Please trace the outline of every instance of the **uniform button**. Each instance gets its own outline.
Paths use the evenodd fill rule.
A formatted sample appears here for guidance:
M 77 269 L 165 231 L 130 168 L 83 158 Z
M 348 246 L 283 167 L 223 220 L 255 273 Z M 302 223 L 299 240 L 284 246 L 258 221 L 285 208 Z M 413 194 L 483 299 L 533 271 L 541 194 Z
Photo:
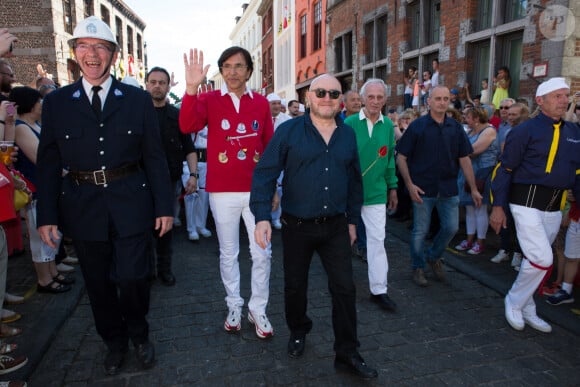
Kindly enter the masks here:
M 106 166 L 101 166 L 101 170 L 105 170 L 106 168 Z
M 101 141 L 104 141 L 104 139 L 105 138 L 101 137 L 100 136 L 99 141 L 103 142 Z
M 328 171 L 328 168 L 325 168 L 325 171 Z
M 141 185 L 144 187 L 147 185 L 144 183 Z
M 328 190 L 328 187 L 323 188 L 326 190 Z
M 65 135 L 65 138 L 68 139 L 69 139 L 69 135 Z
M 324 209 L 328 209 L 327 208 L 326 204 L 325 206 L 323 206 Z
M 100 151 L 99 153 L 100 155 L 104 155 L 104 151 Z
M 132 134 L 132 131 L 130 130 L 126 133 L 131 134 Z
M 104 188 L 108 187 L 108 184 L 103 184 L 103 186 Z
M 102 127 L 100 128 L 104 127 L 104 124 L 103 123 L 100 123 L 99 127 Z

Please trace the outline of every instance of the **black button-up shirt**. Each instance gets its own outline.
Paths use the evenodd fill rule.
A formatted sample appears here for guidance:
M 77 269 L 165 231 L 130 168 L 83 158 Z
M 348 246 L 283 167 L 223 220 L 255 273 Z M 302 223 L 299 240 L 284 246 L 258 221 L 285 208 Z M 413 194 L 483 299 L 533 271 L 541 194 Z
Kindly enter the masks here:
M 408 170 L 413 183 L 424 191 L 426 197 L 450 197 L 458 194 L 457 179 L 460 166 L 459 159 L 472 153 L 473 149 L 463 128 L 458 122 L 446 116 L 442 125 L 433 120 L 431 116 L 427 114 L 413 121 L 399 141 L 396 148 L 397 152 L 407 157 Z
M 284 122 L 276 131 L 254 171 L 251 190 L 250 207 L 257 222 L 271 219 L 271 201 L 276 188 L 276 178 L 284 171 L 282 205 L 283 211 L 296 217 L 305 219 L 346 214 L 349 224 L 357 224 L 360 217 L 360 211 L 363 201 L 362 180 L 354 131 L 339 118 L 336 119 L 337 127 L 327 144 L 314 126 L 307 111 L 305 115 Z

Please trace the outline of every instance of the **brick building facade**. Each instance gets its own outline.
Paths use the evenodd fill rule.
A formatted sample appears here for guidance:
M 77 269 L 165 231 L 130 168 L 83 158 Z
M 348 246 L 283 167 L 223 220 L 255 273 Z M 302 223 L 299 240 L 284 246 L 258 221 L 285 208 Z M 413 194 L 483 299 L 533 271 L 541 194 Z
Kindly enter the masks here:
M 555 2 L 543 0 L 392 0 L 384 1 L 328 0 L 326 15 L 328 25 L 326 63 L 329 72 L 337 75 L 343 84 L 343 90 L 359 89 L 365 79 L 372 77 L 384 79 L 389 89 L 389 106 L 401 107 L 403 103 L 404 75 L 409 66 L 416 66 L 421 71 L 431 68 L 432 59 L 438 58 L 440 63 L 440 82 L 449 87 L 461 88 L 468 83 L 471 95 L 479 94 L 482 79 L 492 80 L 499 67 L 508 66 L 511 74 L 510 96 L 523 98 L 531 103 L 537 85 L 547 77 L 565 76 L 575 91 L 580 87 L 579 69 L 580 51 L 579 36 L 574 27 L 580 16 L 580 2 L 576 0 Z
M 14 47 L 14 56 L 8 59 L 15 72 L 16 81 L 26 85 L 35 80 L 37 73 L 36 66 L 40 63 L 58 84 L 65 85 L 73 82 L 80 77 L 80 72 L 67 42 L 71 38 L 74 28 L 79 21 L 91 15 L 99 17 L 110 25 L 121 46 L 120 59 L 114 70 L 119 77 L 129 73 L 129 68 L 140 83 L 144 82 L 146 62 L 145 43 L 143 36 L 145 24 L 122 0 L 1 0 L 0 5 L 0 26 L 7 28 L 19 38 Z

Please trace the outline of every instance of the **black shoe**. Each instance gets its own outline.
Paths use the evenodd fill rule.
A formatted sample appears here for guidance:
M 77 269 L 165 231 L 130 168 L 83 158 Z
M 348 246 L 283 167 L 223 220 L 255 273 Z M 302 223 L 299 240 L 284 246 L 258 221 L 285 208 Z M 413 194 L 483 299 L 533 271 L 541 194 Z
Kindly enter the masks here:
M 288 344 L 288 355 L 292 358 L 298 358 L 302 356 L 304 352 L 305 348 L 305 334 L 297 334 L 291 333 L 290 338 Z
M 176 283 L 176 279 L 172 272 L 171 271 L 167 271 L 163 272 L 159 272 L 158 277 L 161 281 L 163 285 L 168 286 L 174 286 Z
M 53 279 L 54 281 L 64 285 L 71 285 L 75 283 L 75 278 L 71 276 L 63 275 L 65 274 L 58 273 Z
M 363 379 L 370 379 L 378 377 L 378 372 L 374 369 L 368 367 L 360 355 L 356 353 L 347 358 L 337 356 L 335 359 L 334 365 L 337 370 L 345 371 L 357 376 Z
M 390 311 L 395 311 L 397 307 L 396 303 L 390 299 L 390 297 L 385 293 L 386 294 L 371 295 L 371 300 L 379 305 L 384 309 Z
M 143 369 L 149 369 L 153 367 L 155 359 L 155 351 L 154 347 L 152 343 L 148 341 L 143 343 L 136 346 L 135 349 L 136 356 Z
M 122 366 L 125 358 L 126 352 L 120 351 L 119 350 L 113 351 L 109 350 L 105 358 L 104 363 L 104 367 L 106 375 L 116 375 L 119 373 Z

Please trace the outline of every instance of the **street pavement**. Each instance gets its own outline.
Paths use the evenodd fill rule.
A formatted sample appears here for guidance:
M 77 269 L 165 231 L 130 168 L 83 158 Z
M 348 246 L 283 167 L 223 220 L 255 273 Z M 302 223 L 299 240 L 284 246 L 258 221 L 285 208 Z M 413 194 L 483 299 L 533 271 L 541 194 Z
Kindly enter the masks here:
M 227 310 L 224 299 L 225 293 L 220 279 L 218 246 L 216 236 L 196 243 L 189 242 L 184 227 L 175 229 L 173 266 L 177 279 L 176 287 L 166 287 L 157 282 L 153 284 L 150 314 L 151 337 L 156 346 L 157 360 L 154 368 L 146 371 L 140 369 L 132 350 L 119 376 L 105 376 L 102 365 L 106 350 L 95 330 L 89 303 L 82 286 L 82 278 L 77 268 L 77 283 L 72 291 L 61 295 L 34 294 L 34 275 L 29 255 L 9 259 L 8 291 L 26 295 L 27 303 L 9 307 L 23 314 L 23 319 L 10 325 L 24 327 L 24 334 L 10 341 L 20 344 L 17 353 L 29 356 L 29 363 L 19 371 L 1 376 L 0 380 L 26 379 L 32 387 L 73 386 L 265 386 L 276 385 L 299 386 L 462 386 L 466 385 L 503 386 L 580 385 L 580 317 L 571 311 L 580 307 L 580 293 L 575 291 L 576 303 L 554 308 L 538 298 L 538 313 L 553 324 L 553 333 L 545 334 L 527 327 L 521 332 L 510 329 L 504 318 L 503 298 L 516 275 L 507 262 L 494 264 L 488 261 L 497 251 L 498 237 L 489 235 L 488 250 L 480 256 L 470 256 L 449 250 L 445 255 L 448 282 L 438 284 L 428 270 L 429 287 L 419 288 L 411 280 L 408 240 L 410 236 L 408 224 L 388 220 L 386 245 L 389 258 L 389 295 L 398 305 L 397 313 L 384 312 L 369 300 L 367 265 L 353 257 L 354 277 L 357 289 L 358 330 L 362 357 L 380 372 L 378 379 L 364 382 L 348 374 L 336 372 L 333 367 L 333 335 L 331 321 L 331 306 L 326 277 L 319 260 L 314 257 L 310 273 L 308 313 L 315 325 L 307 337 L 305 355 L 299 359 L 288 358 L 286 350 L 289 335 L 284 319 L 282 254 L 280 232 L 274 232 L 268 315 L 275 330 L 275 336 L 268 340 L 258 339 L 244 309 L 244 319 L 240 334 L 228 334 L 222 329 Z M 247 302 L 250 291 L 249 279 L 251 263 L 247 246 L 247 237 L 242 230 L 240 257 L 243 296 Z

